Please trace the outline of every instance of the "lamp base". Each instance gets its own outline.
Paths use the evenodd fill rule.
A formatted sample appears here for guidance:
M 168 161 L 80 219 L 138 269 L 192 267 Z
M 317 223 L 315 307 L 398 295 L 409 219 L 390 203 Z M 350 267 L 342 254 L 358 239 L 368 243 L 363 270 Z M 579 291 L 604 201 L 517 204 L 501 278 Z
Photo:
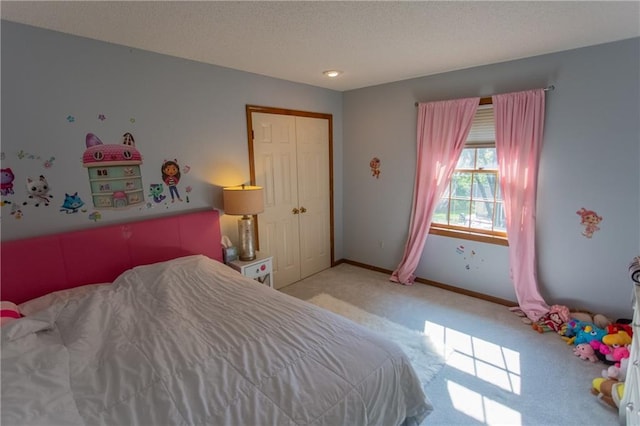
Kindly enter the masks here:
M 254 221 L 253 217 L 244 214 L 238 221 L 238 230 L 240 238 L 239 257 L 240 261 L 248 261 L 256 259 L 256 253 L 254 243 Z

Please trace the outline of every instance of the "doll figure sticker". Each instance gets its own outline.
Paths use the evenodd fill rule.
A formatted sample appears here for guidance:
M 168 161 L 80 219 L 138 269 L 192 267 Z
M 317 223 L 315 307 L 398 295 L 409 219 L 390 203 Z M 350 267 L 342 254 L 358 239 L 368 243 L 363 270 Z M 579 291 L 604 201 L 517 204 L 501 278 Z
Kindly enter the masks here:
M 172 160 L 166 160 L 162 165 L 162 178 L 163 182 L 167 185 L 171 198 L 171 202 L 174 204 L 176 197 L 178 201 L 183 202 L 179 194 L 177 186 L 181 177 L 180 169 L 176 159 Z
M 581 234 L 587 238 L 592 238 L 593 234 L 600 229 L 598 225 L 604 219 L 595 212 L 596 211 L 586 209 L 583 207 L 576 212 L 581 218 L 581 223 L 584 227 L 583 233 Z

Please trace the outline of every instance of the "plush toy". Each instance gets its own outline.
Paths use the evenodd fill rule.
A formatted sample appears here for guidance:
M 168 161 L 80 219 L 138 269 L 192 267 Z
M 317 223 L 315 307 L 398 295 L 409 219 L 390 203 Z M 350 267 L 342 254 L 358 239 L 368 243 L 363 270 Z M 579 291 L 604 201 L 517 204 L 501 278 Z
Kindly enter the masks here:
M 594 348 L 595 353 L 599 360 L 608 365 L 612 365 L 619 366 L 621 360 L 630 356 L 629 349 L 625 346 L 611 346 L 607 345 L 602 342 L 598 341 L 592 341 L 588 343 Z
M 620 366 L 611 366 L 607 369 L 602 371 L 602 376 L 606 379 L 614 379 L 620 381 L 625 381 L 627 373 L 629 358 L 627 357 L 620 360 Z
M 575 338 L 574 343 L 576 345 L 584 343 L 588 343 L 594 340 L 601 341 L 606 334 L 606 330 L 598 327 L 594 325 L 587 325 L 582 329 L 578 331 Z
M 597 362 L 598 360 L 594 350 L 589 343 L 582 343 L 575 346 L 573 351 L 574 355 L 578 356 L 583 360 L 588 360 L 592 362 Z
M 598 398 L 617 410 L 619 407 L 620 402 L 624 394 L 625 383 L 614 379 L 606 379 L 601 377 L 593 379 L 591 393 L 597 396 Z
M 570 311 L 570 317 L 579 321 L 586 323 L 591 323 L 595 324 L 598 328 L 605 328 L 614 321 L 604 315 L 600 314 L 593 314 L 588 312 L 580 311 Z
M 593 326 L 593 323 L 584 322 L 577 319 L 573 318 L 564 325 L 558 332 L 569 345 L 573 344 L 576 337 L 579 331 L 583 329 L 587 326 Z
M 532 328 L 540 333 L 552 331 L 558 332 L 564 324 L 570 320 L 569 314 L 570 314 L 569 310 L 566 306 L 558 305 L 553 305 L 548 313 L 542 316 L 539 320 L 532 324 Z
M 625 323 L 621 323 L 617 322 L 611 324 L 606 327 L 607 333 L 608 334 L 615 334 L 621 331 L 625 331 L 631 339 L 633 336 L 633 329 L 631 325 Z
M 620 347 L 628 345 L 632 343 L 632 337 L 628 333 L 628 331 L 620 330 L 615 333 L 610 333 L 605 335 L 602 339 L 603 343 L 609 346 L 616 347 Z

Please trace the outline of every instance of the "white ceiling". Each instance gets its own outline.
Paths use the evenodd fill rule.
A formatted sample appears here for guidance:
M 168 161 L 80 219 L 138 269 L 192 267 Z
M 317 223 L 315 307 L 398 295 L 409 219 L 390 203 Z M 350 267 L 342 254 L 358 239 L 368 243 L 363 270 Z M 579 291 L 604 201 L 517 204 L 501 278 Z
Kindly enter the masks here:
M 640 36 L 640 1 L 402 1 L 282 1 L 194 1 L 61 1 L 2 1 L 0 5 L 2 19 L 193 60 L 326 88 L 342 91 L 444 72 L 598 44 Z M 328 69 L 339 69 L 345 73 L 336 79 L 327 79 L 321 72 Z

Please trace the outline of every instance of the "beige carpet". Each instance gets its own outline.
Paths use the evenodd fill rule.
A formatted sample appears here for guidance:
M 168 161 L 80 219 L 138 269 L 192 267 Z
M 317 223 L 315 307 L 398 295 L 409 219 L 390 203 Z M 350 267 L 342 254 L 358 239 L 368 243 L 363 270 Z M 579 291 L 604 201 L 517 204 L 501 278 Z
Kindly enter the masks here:
M 384 336 L 401 347 L 409 359 L 423 386 L 429 383 L 444 366 L 445 360 L 441 349 L 436 348 L 427 335 L 395 323 L 385 318 L 375 315 L 325 293 L 321 293 L 311 298 L 308 302 L 347 318 L 368 328 Z
M 485 425 L 534 426 L 613 426 L 618 424 L 617 413 L 590 393 L 592 379 L 601 375 L 604 364 L 584 361 L 573 355 L 572 348 L 555 333 L 538 334 L 503 306 L 426 285 L 402 286 L 389 282 L 389 275 L 344 264 L 321 272 L 280 290 L 305 301 L 323 293 L 411 330 L 427 333 L 437 348 L 444 346 L 452 353 L 446 356 L 446 364 L 424 388 L 435 409 L 420 426 Z

